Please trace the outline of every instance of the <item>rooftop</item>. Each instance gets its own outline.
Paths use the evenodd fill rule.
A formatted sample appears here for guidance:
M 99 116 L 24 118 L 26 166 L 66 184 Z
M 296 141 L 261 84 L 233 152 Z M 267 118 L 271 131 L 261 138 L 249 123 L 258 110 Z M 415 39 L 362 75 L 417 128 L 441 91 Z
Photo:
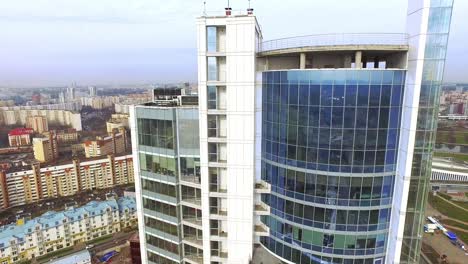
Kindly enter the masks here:
M 23 241 L 26 234 L 31 233 L 38 225 L 44 229 L 51 228 L 61 225 L 65 219 L 71 222 L 81 220 L 85 213 L 92 216 L 102 214 L 109 208 L 114 211 L 118 210 L 122 212 L 126 209 L 132 210 L 136 210 L 136 202 L 134 198 L 128 197 L 122 197 L 117 200 L 111 199 L 104 201 L 92 201 L 84 206 L 76 208 L 70 208 L 66 210 L 58 212 L 54 211 L 50 211 L 45 213 L 41 216 L 24 222 L 20 221 L 16 224 L 5 225 L 0 227 L 0 249 L 3 248 L 8 247 L 11 240 L 16 239 Z
M 406 51 L 409 49 L 408 44 L 408 35 L 403 33 L 345 33 L 343 34 L 327 34 L 311 35 L 291 37 L 272 40 L 262 42 L 259 49 L 259 56 L 274 55 L 290 53 L 328 51 L 346 51 L 350 50 L 373 51 Z
M 86 263 L 90 261 L 91 259 L 91 255 L 89 251 L 87 250 L 84 250 L 77 252 L 67 256 L 54 260 L 49 263 L 54 264 L 61 264 L 80 263 Z
M 468 164 L 448 158 L 437 157 L 433 157 L 432 166 L 433 169 L 445 170 L 458 172 L 467 173 L 468 173 Z
M 8 133 L 9 136 L 13 136 L 26 135 L 34 133 L 34 130 L 31 128 L 16 128 L 12 130 Z

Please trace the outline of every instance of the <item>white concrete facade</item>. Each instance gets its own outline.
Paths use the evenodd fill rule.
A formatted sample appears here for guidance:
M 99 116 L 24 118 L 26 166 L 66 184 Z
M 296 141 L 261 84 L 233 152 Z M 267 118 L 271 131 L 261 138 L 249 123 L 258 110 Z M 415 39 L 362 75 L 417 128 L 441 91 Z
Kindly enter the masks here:
M 225 16 L 223 17 L 202 17 L 197 20 L 198 46 L 198 77 L 200 128 L 200 148 L 203 226 L 204 263 L 215 261 L 226 263 L 248 263 L 252 256 L 254 240 L 254 195 L 255 173 L 255 89 L 256 43 L 261 35 L 255 16 Z M 227 240 L 217 242 L 221 254 L 217 256 L 212 255 L 210 231 L 210 222 L 213 219 L 221 220 L 221 227 L 227 228 Z M 226 172 L 225 179 L 221 181 L 220 185 L 225 185 L 226 193 L 221 195 L 209 191 L 209 169 L 217 168 Z M 221 94 L 217 100 L 225 100 L 225 108 L 209 109 L 207 102 L 207 86 L 225 87 L 225 97 Z M 210 137 L 207 128 L 209 115 L 216 115 L 226 119 L 227 126 L 220 125 L 218 137 Z M 208 26 L 217 26 L 217 51 L 207 51 L 207 30 Z M 209 57 L 216 57 L 217 65 L 217 80 L 208 80 L 208 63 Z M 215 144 L 219 160 L 215 162 L 209 160 L 209 144 Z M 212 200 L 218 198 L 217 207 L 227 215 L 213 213 Z M 218 102 L 218 106 L 223 104 L 223 102 Z M 221 177 L 225 174 L 220 172 Z

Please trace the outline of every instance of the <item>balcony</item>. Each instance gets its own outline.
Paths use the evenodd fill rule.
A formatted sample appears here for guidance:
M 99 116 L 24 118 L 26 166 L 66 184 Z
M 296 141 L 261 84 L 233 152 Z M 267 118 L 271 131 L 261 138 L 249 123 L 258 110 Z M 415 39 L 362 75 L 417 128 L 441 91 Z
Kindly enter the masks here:
M 195 188 L 201 188 L 201 177 L 196 175 L 181 175 L 180 178 L 180 182 L 181 184 Z
M 228 236 L 228 233 L 224 231 L 217 228 L 215 228 L 211 230 L 210 235 L 210 239 L 213 241 L 226 240 Z
M 196 217 L 183 216 L 182 221 L 183 224 L 189 226 L 194 227 L 192 228 L 202 229 L 202 220 L 200 219 L 194 218 Z
M 262 194 L 267 194 L 271 193 L 271 185 L 269 183 L 262 181 L 255 183 L 255 193 Z
M 187 244 L 194 247 L 201 249 L 203 249 L 203 241 L 202 239 L 195 236 L 187 236 L 182 239 L 183 243 Z
M 197 255 L 193 254 L 195 255 L 186 255 L 183 260 L 187 263 L 196 264 L 203 264 L 203 256 L 201 255 Z
M 218 183 L 212 183 L 214 184 L 210 184 L 210 197 L 218 197 L 223 198 L 227 197 L 227 188 L 224 186 L 219 186 Z
M 255 235 L 260 236 L 269 236 L 269 228 L 265 225 L 262 223 L 255 225 L 254 228 Z
M 255 205 L 255 214 L 258 215 L 269 215 L 270 213 L 270 211 L 269 206 L 268 206 L 262 202 L 261 202 Z
M 210 210 L 210 216 L 211 218 L 226 219 L 227 217 L 227 210 L 223 208 L 213 207 L 211 207 Z
M 211 261 L 216 261 L 221 262 L 223 263 L 227 261 L 228 257 L 228 253 L 220 250 L 218 249 L 212 249 L 211 252 Z
M 182 205 L 193 208 L 200 209 L 201 211 L 201 198 L 193 197 L 183 197 L 181 201 L 181 205 Z

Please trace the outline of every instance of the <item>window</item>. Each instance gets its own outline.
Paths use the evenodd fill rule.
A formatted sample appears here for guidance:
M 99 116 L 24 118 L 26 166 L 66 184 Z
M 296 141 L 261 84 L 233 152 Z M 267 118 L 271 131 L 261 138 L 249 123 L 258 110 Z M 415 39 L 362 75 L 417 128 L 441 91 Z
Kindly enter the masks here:
M 137 119 L 138 131 L 138 141 L 140 145 L 162 148 L 173 149 L 174 147 L 174 137 L 173 126 L 172 121 L 168 120 L 142 119 Z
M 208 109 L 217 109 L 217 87 L 215 86 L 207 86 L 207 97 L 208 103 L 207 101 L 208 107 Z
M 218 79 L 218 71 L 217 58 L 215 57 L 208 57 L 207 59 L 207 63 L 208 81 L 217 81 Z
M 207 51 L 210 52 L 216 52 L 217 50 L 217 27 L 213 26 L 209 26 L 206 28 L 207 40 Z

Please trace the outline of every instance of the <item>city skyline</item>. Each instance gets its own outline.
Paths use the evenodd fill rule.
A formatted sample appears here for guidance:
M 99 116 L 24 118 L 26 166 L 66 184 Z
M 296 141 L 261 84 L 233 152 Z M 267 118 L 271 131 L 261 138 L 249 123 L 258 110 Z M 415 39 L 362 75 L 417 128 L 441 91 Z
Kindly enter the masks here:
M 192 1 L 183 5 L 179 2 L 169 3 L 157 1 L 118 1 L 94 3 L 87 0 L 64 4 L 54 1 L 39 1 L 22 5 L 22 1 L 4 3 L 0 12 L 0 23 L 4 24 L 0 31 L 4 38 L 0 52 L 0 70 L 3 74 L 0 78 L 0 87 L 53 86 L 63 86 L 75 81 L 81 84 L 108 84 L 170 82 L 186 80 L 196 82 L 196 34 L 191 21 L 202 14 L 204 1 Z M 279 1 L 258 2 L 252 1 L 255 14 L 262 18 L 258 21 L 265 27 L 263 39 L 268 40 L 282 37 L 286 30 L 289 36 L 344 32 L 404 32 L 406 0 L 380 1 L 360 0 L 358 4 L 363 8 L 355 10 L 350 7 L 355 4 L 336 0 L 330 1 L 303 2 L 288 6 Z M 468 8 L 468 2 L 457 1 L 455 5 L 453 17 L 452 32 L 450 36 L 445 77 L 446 82 L 468 82 L 462 71 L 464 35 L 468 29 L 467 22 L 463 17 L 462 11 Z M 227 3 L 223 1 L 207 1 L 207 11 L 222 11 Z M 234 10 L 247 8 L 248 1 L 230 1 Z M 303 17 L 309 17 L 310 23 L 304 24 Z M 309 10 L 322 10 L 314 13 Z

